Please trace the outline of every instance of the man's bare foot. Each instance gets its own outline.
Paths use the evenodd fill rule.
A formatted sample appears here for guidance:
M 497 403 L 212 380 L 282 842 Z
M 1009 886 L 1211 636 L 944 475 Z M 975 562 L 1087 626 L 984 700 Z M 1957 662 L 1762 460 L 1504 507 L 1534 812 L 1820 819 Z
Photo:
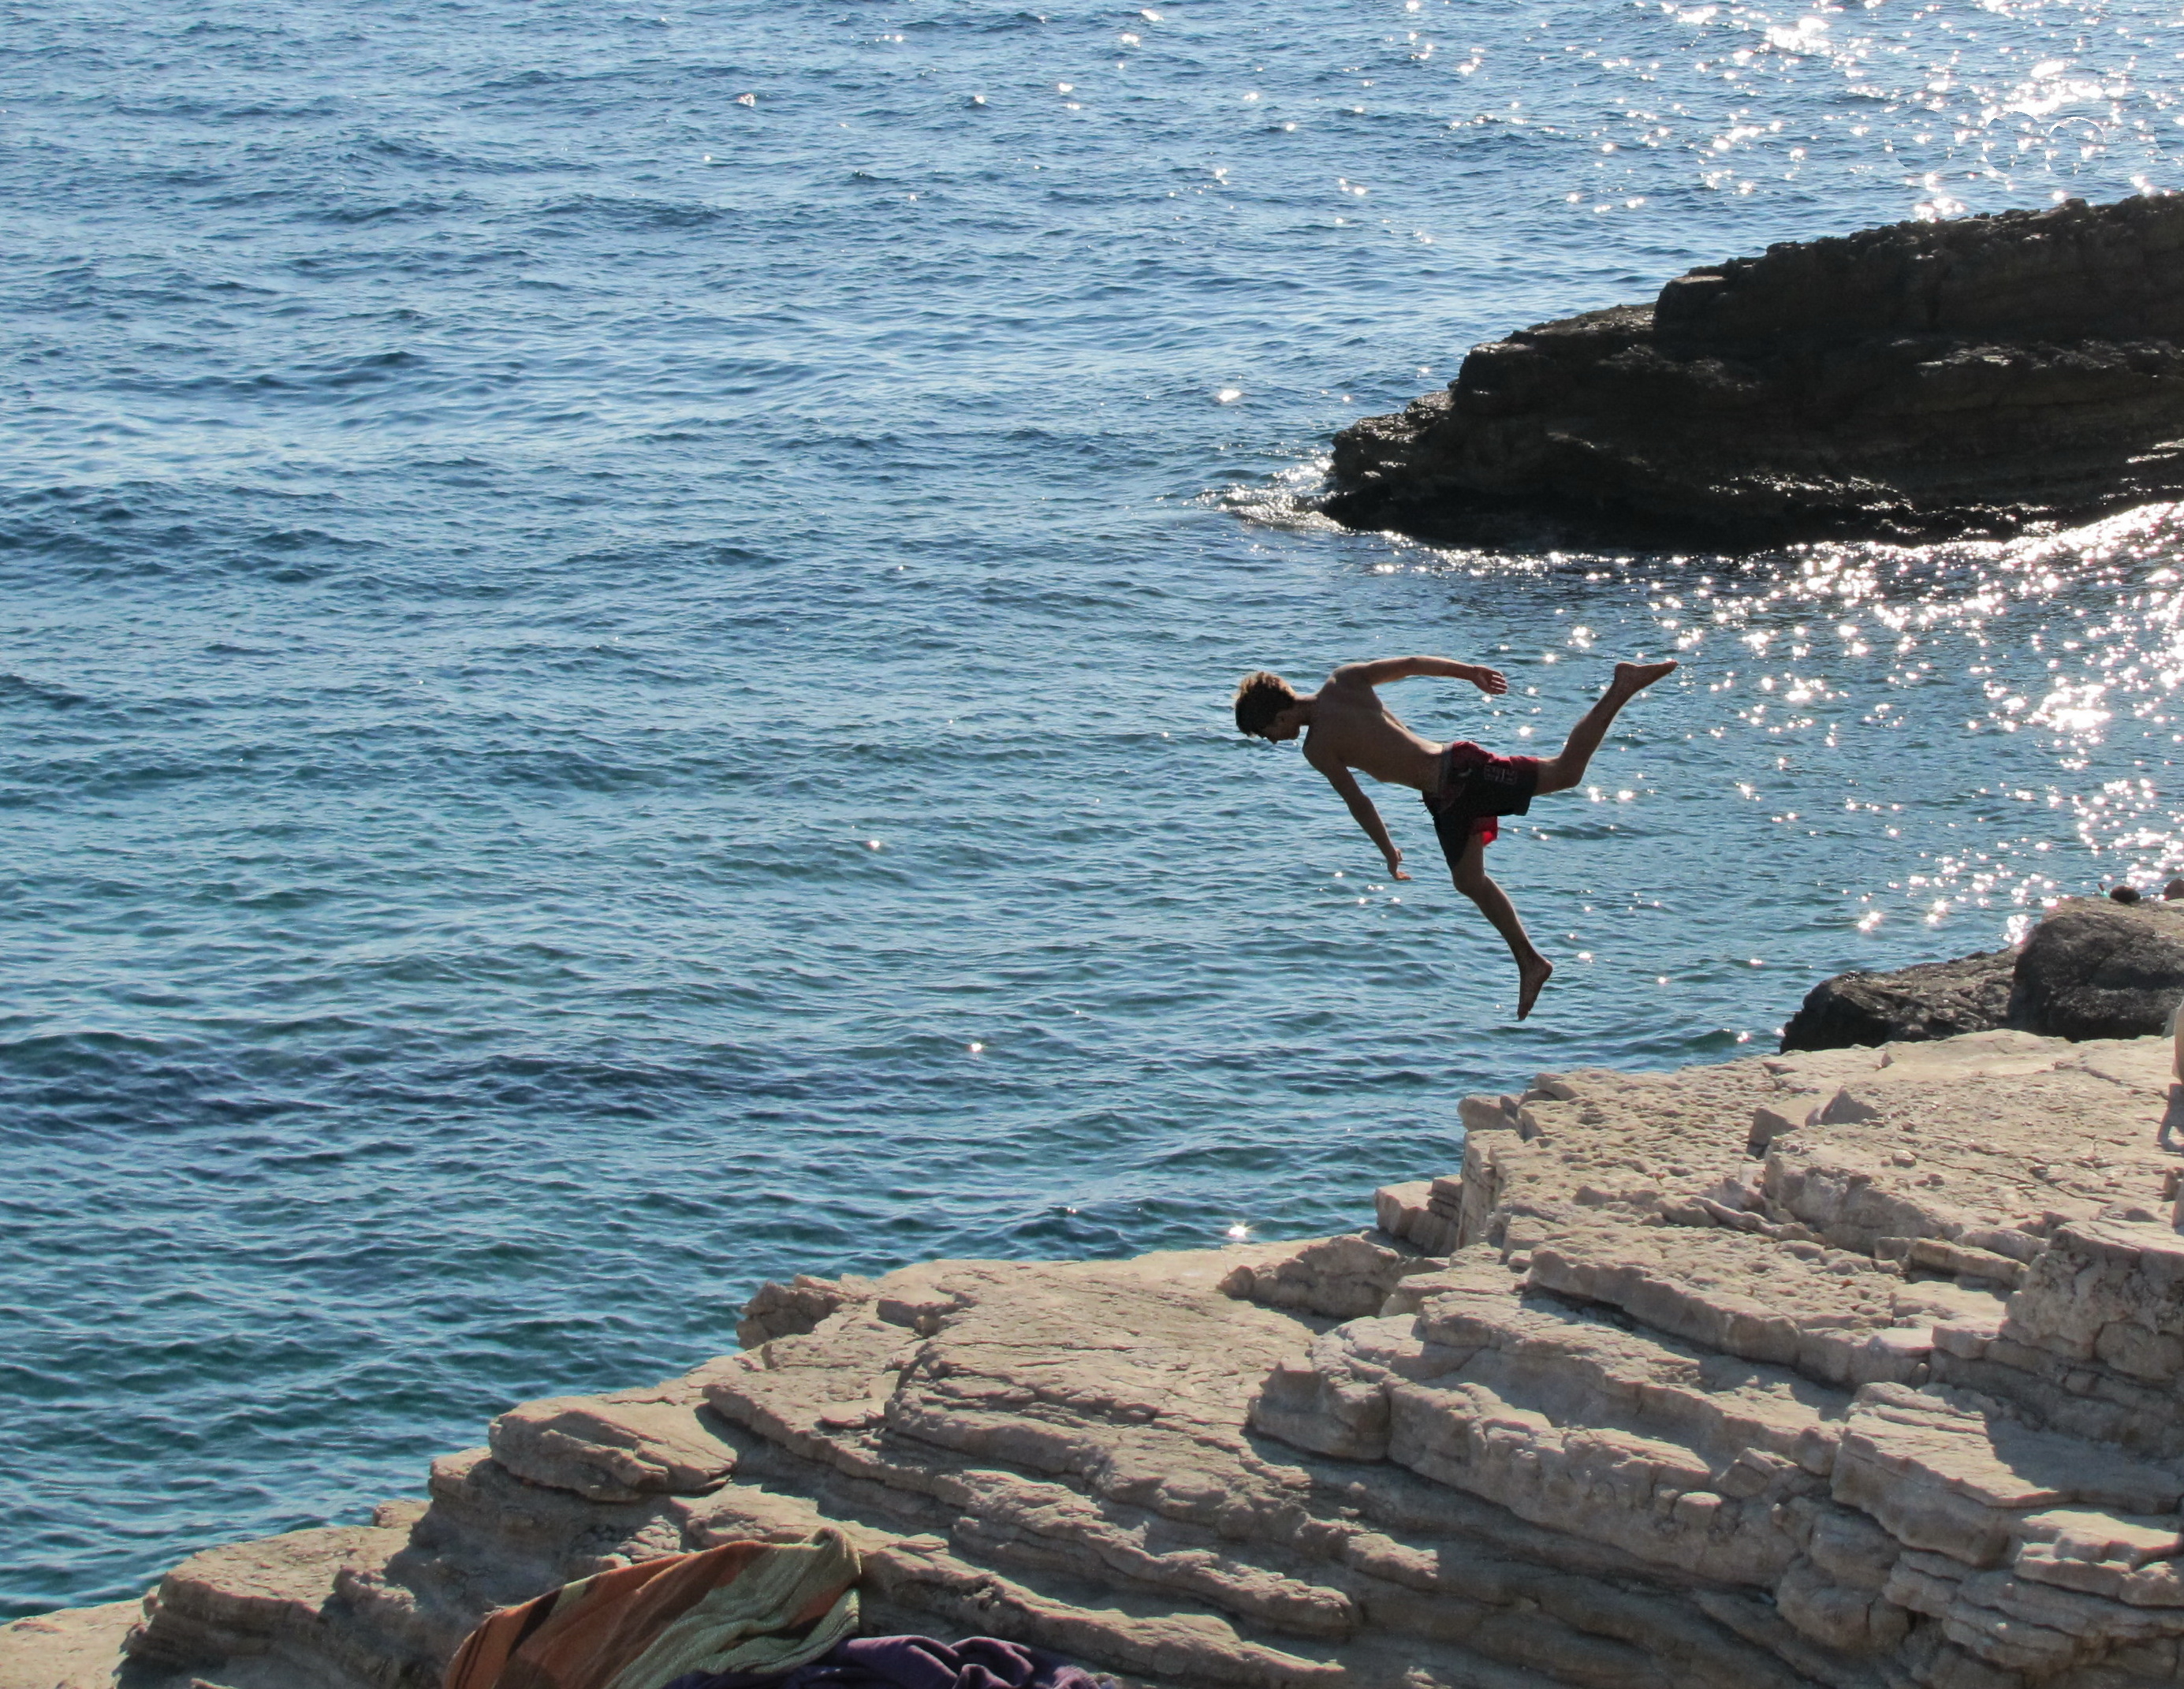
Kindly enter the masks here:
M 1652 664 L 1616 663 L 1613 672 L 1613 688 L 1631 696 L 1673 672 L 1680 665 L 1672 659 Z
M 1517 1017 L 1521 1020 L 1530 1014 L 1542 988 L 1554 972 L 1553 965 L 1543 956 L 1535 956 L 1530 962 L 1519 963 L 1520 990 Z

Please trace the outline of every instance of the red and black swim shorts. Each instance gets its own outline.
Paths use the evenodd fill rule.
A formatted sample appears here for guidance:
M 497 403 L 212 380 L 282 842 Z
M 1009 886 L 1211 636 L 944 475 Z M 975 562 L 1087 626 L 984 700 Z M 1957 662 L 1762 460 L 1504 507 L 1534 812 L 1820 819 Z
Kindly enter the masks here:
M 1526 814 L 1538 783 L 1540 760 L 1535 757 L 1497 755 L 1469 741 L 1456 741 L 1443 751 L 1439 787 L 1423 794 L 1445 854 L 1453 869 L 1471 837 L 1476 836 L 1483 846 L 1497 838 L 1499 817 Z

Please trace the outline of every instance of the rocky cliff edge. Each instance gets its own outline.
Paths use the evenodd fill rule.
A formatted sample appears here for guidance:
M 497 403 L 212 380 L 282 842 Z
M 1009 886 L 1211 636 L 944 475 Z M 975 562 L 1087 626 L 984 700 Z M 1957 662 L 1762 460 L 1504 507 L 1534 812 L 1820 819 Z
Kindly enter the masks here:
M 1836 537 L 1906 540 L 2013 535 L 2184 494 L 2184 198 L 2170 196 L 1886 227 L 1769 248 L 1763 255 L 1697 269 L 1664 285 L 1654 304 L 1618 306 L 1532 327 L 1472 349 L 1454 382 L 1397 414 L 1363 418 L 1336 436 L 1326 512 L 1350 527 L 1463 538 L 1512 510 L 1541 516 L 1622 542 L 1690 538 L 1740 545 Z
M 742 1352 L 651 1388 L 524 1403 L 493 1422 L 486 1444 L 436 1462 L 427 1502 L 389 1503 L 374 1521 L 208 1550 L 166 1575 L 128 1635 L 125 1685 L 423 1689 L 481 1614 L 604 1567 L 744 1536 L 788 1540 L 832 1520 L 866 1554 L 866 1627 L 1035 1642 L 1137 1683 L 1241 1689 L 2140 1689 L 2184 1681 L 2184 1240 L 2176 1226 L 2181 1156 L 2164 1146 L 2170 1049 L 2164 1039 L 2070 1044 L 2002 1030 L 1937 1042 L 1763 1058 L 1665 1074 L 1545 1074 L 1523 1095 L 1467 1098 L 1461 1173 L 1379 1192 L 1376 1228 L 1332 1240 L 1100 1263 L 935 1262 L 884 1276 L 767 1286 L 747 1310 Z M 0 1631 L 3 1689 L 107 1681 L 120 1608 L 26 1619 Z

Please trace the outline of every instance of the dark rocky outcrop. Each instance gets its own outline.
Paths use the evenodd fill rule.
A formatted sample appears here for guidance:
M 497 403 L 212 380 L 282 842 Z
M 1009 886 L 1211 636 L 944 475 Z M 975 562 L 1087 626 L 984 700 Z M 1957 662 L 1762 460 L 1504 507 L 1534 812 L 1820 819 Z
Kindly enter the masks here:
M 2143 1036 L 2164 1031 L 2184 993 L 2184 909 L 2160 903 L 2119 904 L 2101 898 L 2069 900 L 2050 913 L 2031 935 L 2016 964 L 2008 1012 L 2008 1023 L 2045 1034 L 2075 1040 Z
M 1400 414 L 1363 418 L 1336 437 L 1326 513 L 1350 526 L 1460 538 L 1519 511 L 1621 535 L 1702 538 L 1737 545 L 1836 536 L 1912 539 L 2011 534 L 2184 493 L 2184 197 L 2150 197 L 1935 223 L 1907 223 L 1769 250 L 1669 281 L 1652 305 L 1625 305 L 1548 323 L 1474 348 L 1447 390 L 1423 396 Z
M 1782 1031 L 1783 1051 L 1816 1051 L 1937 1039 L 1995 1028 L 2006 1024 L 2017 952 L 2006 949 L 1951 961 L 1916 965 L 1892 973 L 1856 971 L 1833 977 L 1814 988 Z
M 2020 950 L 1999 950 L 1883 973 L 1853 971 L 1816 985 L 1782 1031 L 1783 1051 L 1816 1051 L 1928 1040 L 2005 1028 L 2075 1040 L 2141 1037 L 2164 1032 L 2184 992 L 2184 906 L 2145 901 L 2127 905 L 2105 898 L 2067 899 L 2048 913 Z

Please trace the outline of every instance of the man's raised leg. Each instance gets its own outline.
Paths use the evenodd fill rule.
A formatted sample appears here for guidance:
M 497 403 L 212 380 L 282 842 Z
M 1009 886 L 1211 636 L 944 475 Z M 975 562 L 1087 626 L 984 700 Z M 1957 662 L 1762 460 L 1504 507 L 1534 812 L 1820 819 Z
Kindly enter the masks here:
M 1624 705 L 1640 691 L 1674 671 L 1678 665 L 1672 660 L 1652 664 L 1617 663 L 1609 688 L 1573 728 L 1562 751 L 1556 756 L 1540 761 L 1536 793 L 1545 794 L 1574 788 L 1582 780 L 1591 759 Z
M 1473 900 L 1507 942 L 1518 965 L 1521 981 L 1517 1018 L 1527 1017 L 1553 969 L 1552 965 L 1532 944 L 1511 900 L 1484 870 L 1484 844 L 1475 833 L 1468 836 L 1460 856 L 1451 868 L 1455 888 Z

